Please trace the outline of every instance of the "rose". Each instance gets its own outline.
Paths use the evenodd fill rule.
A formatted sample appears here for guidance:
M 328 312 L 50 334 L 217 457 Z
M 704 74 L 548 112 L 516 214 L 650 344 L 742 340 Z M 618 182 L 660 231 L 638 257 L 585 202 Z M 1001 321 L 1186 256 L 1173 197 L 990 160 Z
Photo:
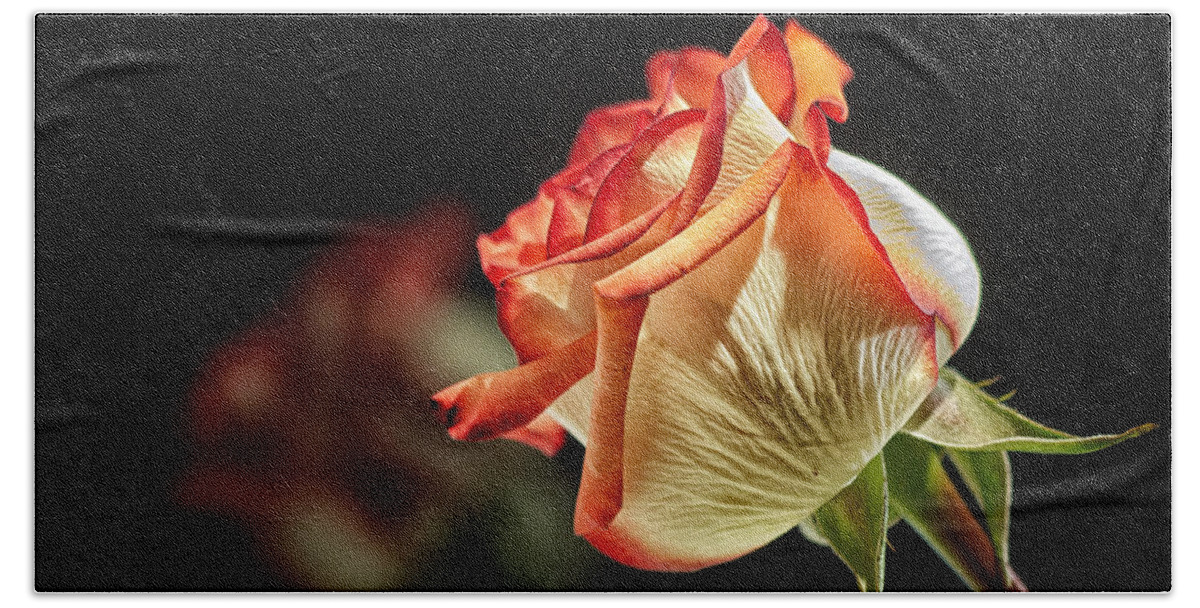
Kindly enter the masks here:
M 626 564 L 656 570 L 690 570 L 731 559 L 759 547 L 805 519 L 850 483 L 903 426 L 937 382 L 938 368 L 965 339 L 977 315 L 979 276 L 965 240 L 934 206 L 885 170 L 829 147 L 826 115 L 842 122 L 849 113 L 841 90 L 852 72 L 822 41 L 790 21 L 782 33 L 760 16 L 727 57 L 697 48 L 656 55 L 646 67 L 651 99 L 597 110 L 585 122 L 564 171 L 545 182 L 535 199 L 512 213 L 503 227 L 478 241 L 484 270 L 497 289 L 500 323 L 523 364 L 514 370 L 472 377 L 435 395 L 455 439 L 484 439 L 557 420 L 588 446 L 576 509 L 576 531 L 608 555 Z
M 841 90 L 852 72 L 823 42 L 790 21 L 782 33 L 760 16 L 727 57 L 698 48 L 657 55 L 646 66 L 651 98 L 597 110 L 586 119 L 564 170 L 543 184 L 536 198 L 512 213 L 502 228 L 478 240 L 483 269 L 496 287 L 500 324 L 522 364 L 511 371 L 478 375 L 433 395 L 454 439 L 546 437 L 560 424 L 587 445 L 575 516 L 575 530 L 608 556 L 635 567 L 684 571 L 722 562 L 759 547 L 797 523 L 810 539 L 830 546 L 850 567 L 862 589 L 882 589 L 887 528 L 900 519 L 909 522 L 973 589 L 1024 589 L 1007 563 L 1011 475 L 1007 450 L 1078 454 L 1112 445 L 1153 428 L 1147 424 L 1118 435 L 1076 437 L 1030 422 L 943 364 L 968 335 L 978 314 L 979 274 L 964 238 L 934 206 L 898 179 L 864 160 L 830 149 L 825 116 L 844 121 L 849 113 Z M 945 468 L 947 455 L 987 521 L 983 528 Z

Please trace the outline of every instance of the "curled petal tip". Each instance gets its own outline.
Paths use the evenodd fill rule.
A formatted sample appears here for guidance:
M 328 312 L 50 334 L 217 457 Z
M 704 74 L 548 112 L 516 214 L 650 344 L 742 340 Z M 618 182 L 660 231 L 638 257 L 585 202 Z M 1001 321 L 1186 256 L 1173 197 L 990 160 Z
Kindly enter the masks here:
M 472 378 L 452 385 L 433 395 L 431 399 L 434 411 L 438 419 L 447 429 L 448 435 L 457 440 L 468 440 L 469 425 L 461 424 L 463 417 L 460 413 L 461 409 L 459 405 L 469 384 L 476 379 Z

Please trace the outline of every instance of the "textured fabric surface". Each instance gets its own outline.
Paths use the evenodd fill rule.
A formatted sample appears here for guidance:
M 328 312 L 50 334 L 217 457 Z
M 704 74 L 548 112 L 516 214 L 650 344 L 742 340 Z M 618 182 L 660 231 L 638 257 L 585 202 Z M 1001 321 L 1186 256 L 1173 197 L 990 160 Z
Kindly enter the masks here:
M 578 124 L 593 107 L 644 97 L 643 65 L 655 51 L 693 45 L 727 51 L 754 16 L 462 17 L 308 16 L 42 16 L 36 20 L 35 332 L 36 450 L 35 582 L 38 590 L 287 589 L 235 521 L 179 507 L 172 494 L 189 457 L 183 427 L 187 391 L 200 365 L 218 345 L 272 308 L 305 263 L 342 225 L 365 216 L 409 216 L 424 199 L 449 195 L 466 201 L 489 233 L 564 163 Z M 1013 454 L 1012 563 L 1032 590 L 1162 590 L 1170 588 L 1170 158 L 1171 142 L 1170 21 L 1167 16 L 796 16 L 797 20 L 827 41 L 856 71 L 846 90 L 850 120 L 830 128 L 833 146 L 882 165 L 937 204 L 970 242 L 982 274 L 981 310 L 970 337 L 950 362 L 971 379 L 1001 377 L 996 389 L 1019 391 L 1009 404 L 1042 423 L 1075 434 L 1118 432 L 1151 421 L 1158 431 L 1108 450 L 1076 458 Z M 793 531 L 745 558 L 684 576 L 643 572 L 598 559 L 578 587 L 599 590 L 846 590 L 854 579 L 830 553 Z M 911 530 L 899 525 L 889 537 L 888 590 L 962 590 L 962 585 Z M 520 587 L 471 548 L 476 538 L 446 550 L 475 578 L 428 577 L 424 589 Z M 570 443 L 552 462 L 576 472 L 583 450 Z M 483 273 L 474 268 L 465 285 L 481 300 L 492 296 Z

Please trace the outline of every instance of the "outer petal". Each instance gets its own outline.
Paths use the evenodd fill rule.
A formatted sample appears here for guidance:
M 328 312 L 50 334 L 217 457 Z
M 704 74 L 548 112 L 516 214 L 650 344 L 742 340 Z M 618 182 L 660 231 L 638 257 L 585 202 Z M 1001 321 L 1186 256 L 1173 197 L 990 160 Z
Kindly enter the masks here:
M 901 427 L 936 381 L 933 320 L 910 301 L 893 269 L 847 207 L 853 204 L 801 153 L 769 214 L 715 256 L 651 298 L 631 377 L 625 415 L 623 496 L 620 511 L 597 546 L 612 557 L 641 568 L 687 570 L 722 562 L 755 549 L 791 528 L 847 485 Z
M 629 142 L 646 126 L 653 120 L 660 103 L 652 100 L 629 102 L 593 110 L 584 120 L 568 158 L 568 166 L 587 164 L 604 152 L 612 148 Z
M 595 288 L 599 325 L 595 394 L 590 417 L 589 441 L 576 511 L 576 532 L 585 536 L 603 550 L 613 542 L 609 526 L 622 506 L 625 451 L 625 411 L 630 392 L 631 371 L 639 347 L 639 334 L 650 295 L 673 283 L 721 251 L 761 217 L 786 174 L 790 160 L 799 149 L 786 141 L 759 171 L 731 196 L 730 202 L 694 223 L 679 235 L 622 270 L 597 283 Z M 667 558 L 650 553 L 639 558 L 639 567 L 659 569 L 679 567 Z
M 480 236 L 477 242 L 483 272 L 494 285 L 498 285 L 503 278 L 521 269 L 546 260 L 546 239 L 555 204 L 553 197 L 541 192 L 537 197 L 511 212 L 502 226 L 493 233 Z
M 795 97 L 796 110 L 792 115 L 789 127 L 801 143 L 813 150 L 820 162 L 824 163 L 830 148 L 826 114 L 840 122 L 844 122 L 848 116 L 848 106 L 844 98 L 843 87 L 851 79 L 853 72 L 832 49 L 816 36 L 789 20 L 785 28 L 784 35 L 794 71 Z
M 792 61 L 780 31 L 761 14 L 742 36 L 731 52 L 727 62 L 728 68 L 745 60 L 749 70 L 754 86 L 773 114 L 785 123 L 791 118 L 796 103 Z
M 658 111 L 660 116 L 690 108 L 707 109 L 712 96 L 712 91 L 718 76 L 725 67 L 726 57 L 709 49 L 690 47 L 676 52 L 658 53 L 647 65 L 647 83 L 653 98 L 663 104 Z
M 596 348 L 595 332 L 587 334 L 558 351 L 504 372 L 489 372 L 472 377 L 439 391 L 431 397 L 438 405 L 451 437 L 460 440 L 479 440 L 490 439 L 530 424 L 561 395 L 592 370 Z
M 527 425 L 504 433 L 502 437 L 524 443 L 539 450 L 547 457 L 555 455 L 565 442 L 565 429 L 551 417 L 546 414 L 541 414 Z
M 829 156 L 829 168 L 842 177 L 857 194 L 869 219 L 870 227 L 883 246 L 913 301 L 925 312 L 938 317 L 938 361 L 943 364 L 966 338 L 976 320 L 980 298 L 980 275 L 967 242 L 950 221 L 930 202 L 894 175 L 867 161 L 836 150 Z
M 795 72 L 796 102 L 798 110 L 805 109 L 812 104 L 817 104 L 831 117 L 840 123 L 847 119 L 849 110 L 842 89 L 853 76 L 853 71 L 825 42 L 790 19 L 785 27 L 784 36 Z M 793 117 L 798 120 L 802 116 L 797 113 Z
M 645 130 L 612 169 L 596 193 L 587 226 L 587 243 L 552 259 L 526 266 L 496 281 L 500 326 L 513 344 L 521 361 L 530 361 L 562 347 L 595 327 L 591 289 L 592 283 L 635 259 L 653 244 L 638 241 L 683 188 L 700 134 L 702 114 L 698 111 L 676 113 L 661 120 Z M 481 238 L 481 256 L 488 260 L 483 247 L 498 235 L 509 241 L 507 231 L 516 218 L 510 217 L 509 224 L 493 235 Z M 630 217 L 639 213 L 646 217 Z M 507 253 L 502 259 L 512 259 Z

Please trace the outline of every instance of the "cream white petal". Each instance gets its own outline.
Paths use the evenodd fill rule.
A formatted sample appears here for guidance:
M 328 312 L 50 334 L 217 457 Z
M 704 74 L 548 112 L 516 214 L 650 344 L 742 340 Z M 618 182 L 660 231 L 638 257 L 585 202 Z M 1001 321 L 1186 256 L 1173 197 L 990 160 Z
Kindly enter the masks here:
M 832 150 L 827 166 L 846 181 L 857 194 L 868 216 L 870 227 L 881 243 L 914 302 L 926 313 L 938 315 L 938 361 L 943 364 L 970 333 L 977 317 L 980 300 L 980 275 L 972 253 L 964 237 L 936 206 L 890 172 L 863 159 L 838 150 Z
M 889 311 L 864 311 L 853 290 L 854 274 L 844 272 L 839 259 L 818 260 L 802 275 L 771 239 L 770 216 L 696 270 L 654 296 L 638 344 L 626 411 L 623 506 L 611 526 L 640 541 L 646 553 L 673 566 L 716 563 L 752 551 L 787 531 L 842 489 L 902 426 L 934 381 L 927 326 L 898 324 Z

